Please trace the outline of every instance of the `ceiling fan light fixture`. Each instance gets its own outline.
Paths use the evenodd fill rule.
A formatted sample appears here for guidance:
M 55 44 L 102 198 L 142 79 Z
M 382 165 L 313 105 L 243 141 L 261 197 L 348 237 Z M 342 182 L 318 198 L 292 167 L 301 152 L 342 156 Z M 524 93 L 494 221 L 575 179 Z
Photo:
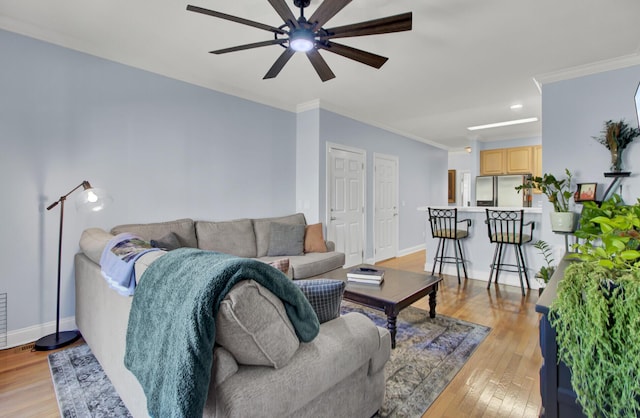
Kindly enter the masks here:
M 307 52 L 313 49 L 315 42 L 314 35 L 311 31 L 304 29 L 299 29 L 294 31 L 291 35 L 289 40 L 289 44 L 292 49 L 297 52 Z

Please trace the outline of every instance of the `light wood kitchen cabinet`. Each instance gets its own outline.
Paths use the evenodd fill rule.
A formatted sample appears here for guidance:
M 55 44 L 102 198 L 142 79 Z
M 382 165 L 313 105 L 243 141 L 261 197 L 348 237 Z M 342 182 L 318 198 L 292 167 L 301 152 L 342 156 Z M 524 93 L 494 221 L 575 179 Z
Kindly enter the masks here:
M 533 171 L 532 173 L 534 177 L 542 177 L 542 147 L 541 145 L 537 145 L 533 147 Z
M 488 150 L 480 151 L 480 175 L 497 175 L 506 173 L 506 149 L 496 149 L 492 150 Z
M 497 149 L 480 151 L 480 175 L 522 174 L 531 174 L 541 176 L 542 171 L 541 156 L 542 153 L 540 144 L 535 146 L 529 146 Z
M 529 174 L 533 172 L 533 147 L 529 146 L 524 147 L 506 148 L 507 174 Z

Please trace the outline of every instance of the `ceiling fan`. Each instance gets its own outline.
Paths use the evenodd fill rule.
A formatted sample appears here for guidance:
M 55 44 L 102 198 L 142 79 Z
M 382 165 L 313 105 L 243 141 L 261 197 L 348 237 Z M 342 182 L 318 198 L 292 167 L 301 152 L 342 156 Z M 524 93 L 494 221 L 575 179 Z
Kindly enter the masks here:
M 311 0 L 294 0 L 294 5 L 300 9 L 300 17 L 296 18 L 284 0 L 267 0 L 284 21 L 283 25 L 276 27 L 192 5 L 187 5 L 187 10 L 227 20 L 265 30 L 274 33 L 274 39 L 211 51 L 215 55 L 273 45 L 279 45 L 286 48 L 262 79 L 275 78 L 295 52 L 305 52 L 320 78 L 323 82 L 332 79 L 335 75 L 317 50 L 322 49 L 379 69 L 389 58 L 333 42 L 332 39 L 380 34 L 412 30 L 412 12 L 326 29 L 322 27 L 352 0 L 324 0 L 307 21 L 304 15 L 304 8 L 309 6 Z

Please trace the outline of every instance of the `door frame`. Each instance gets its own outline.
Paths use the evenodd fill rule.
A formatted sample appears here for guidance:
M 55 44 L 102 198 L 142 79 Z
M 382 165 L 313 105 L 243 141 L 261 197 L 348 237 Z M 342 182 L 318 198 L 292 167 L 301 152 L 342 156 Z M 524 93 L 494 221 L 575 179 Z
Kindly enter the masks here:
M 362 262 L 365 263 L 366 259 L 367 216 L 366 216 L 368 207 L 367 202 L 367 154 L 366 150 L 327 141 L 325 155 L 325 224 L 327 227 L 327 236 L 328 234 L 328 227 L 331 215 L 331 206 L 330 208 L 331 196 L 330 189 L 332 184 L 330 176 L 331 176 L 330 162 L 331 162 L 330 154 L 331 150 L 336 150 L 350 152 L 358 154 L 362 156 L 363 165 L 361 182 L 362 186 L 362 203 L 363 207 L 362 212 L 362 234 L 361 238 L 362 258 Z
M 394 155 L 373 152 L 373 166 L 374 170 L 373 177 L 374 178 L 373 185 L 373 221 L 372 227 L 374 240 L 373 241 L 373 257 L 374 263 L 381 260 L 377 258 L 376 249 L 376 241 L 375 243 L 376 231 L 375 206 L 377 189 L 375 179 L 376 162 L 378 158 L 394 161 L 396 166 L 395 191 L 395 204 L 398 214 L 396 218 L 396 225 L 394 233 L 395 235 L 395 257 L 397 257 L 399 250 L 399 225 L 400 221 L 399 188 L 399 157 Z

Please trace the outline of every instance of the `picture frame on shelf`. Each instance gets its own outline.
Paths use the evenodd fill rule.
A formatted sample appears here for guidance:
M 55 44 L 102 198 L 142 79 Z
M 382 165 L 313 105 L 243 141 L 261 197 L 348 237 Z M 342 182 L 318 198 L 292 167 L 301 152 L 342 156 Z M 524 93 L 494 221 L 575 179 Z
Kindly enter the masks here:
M 578 183 L 577 186 L 577 190 L 574 199 L 577 202 L 591 201 L 595 201 L 596 197 L 597 183 Z

